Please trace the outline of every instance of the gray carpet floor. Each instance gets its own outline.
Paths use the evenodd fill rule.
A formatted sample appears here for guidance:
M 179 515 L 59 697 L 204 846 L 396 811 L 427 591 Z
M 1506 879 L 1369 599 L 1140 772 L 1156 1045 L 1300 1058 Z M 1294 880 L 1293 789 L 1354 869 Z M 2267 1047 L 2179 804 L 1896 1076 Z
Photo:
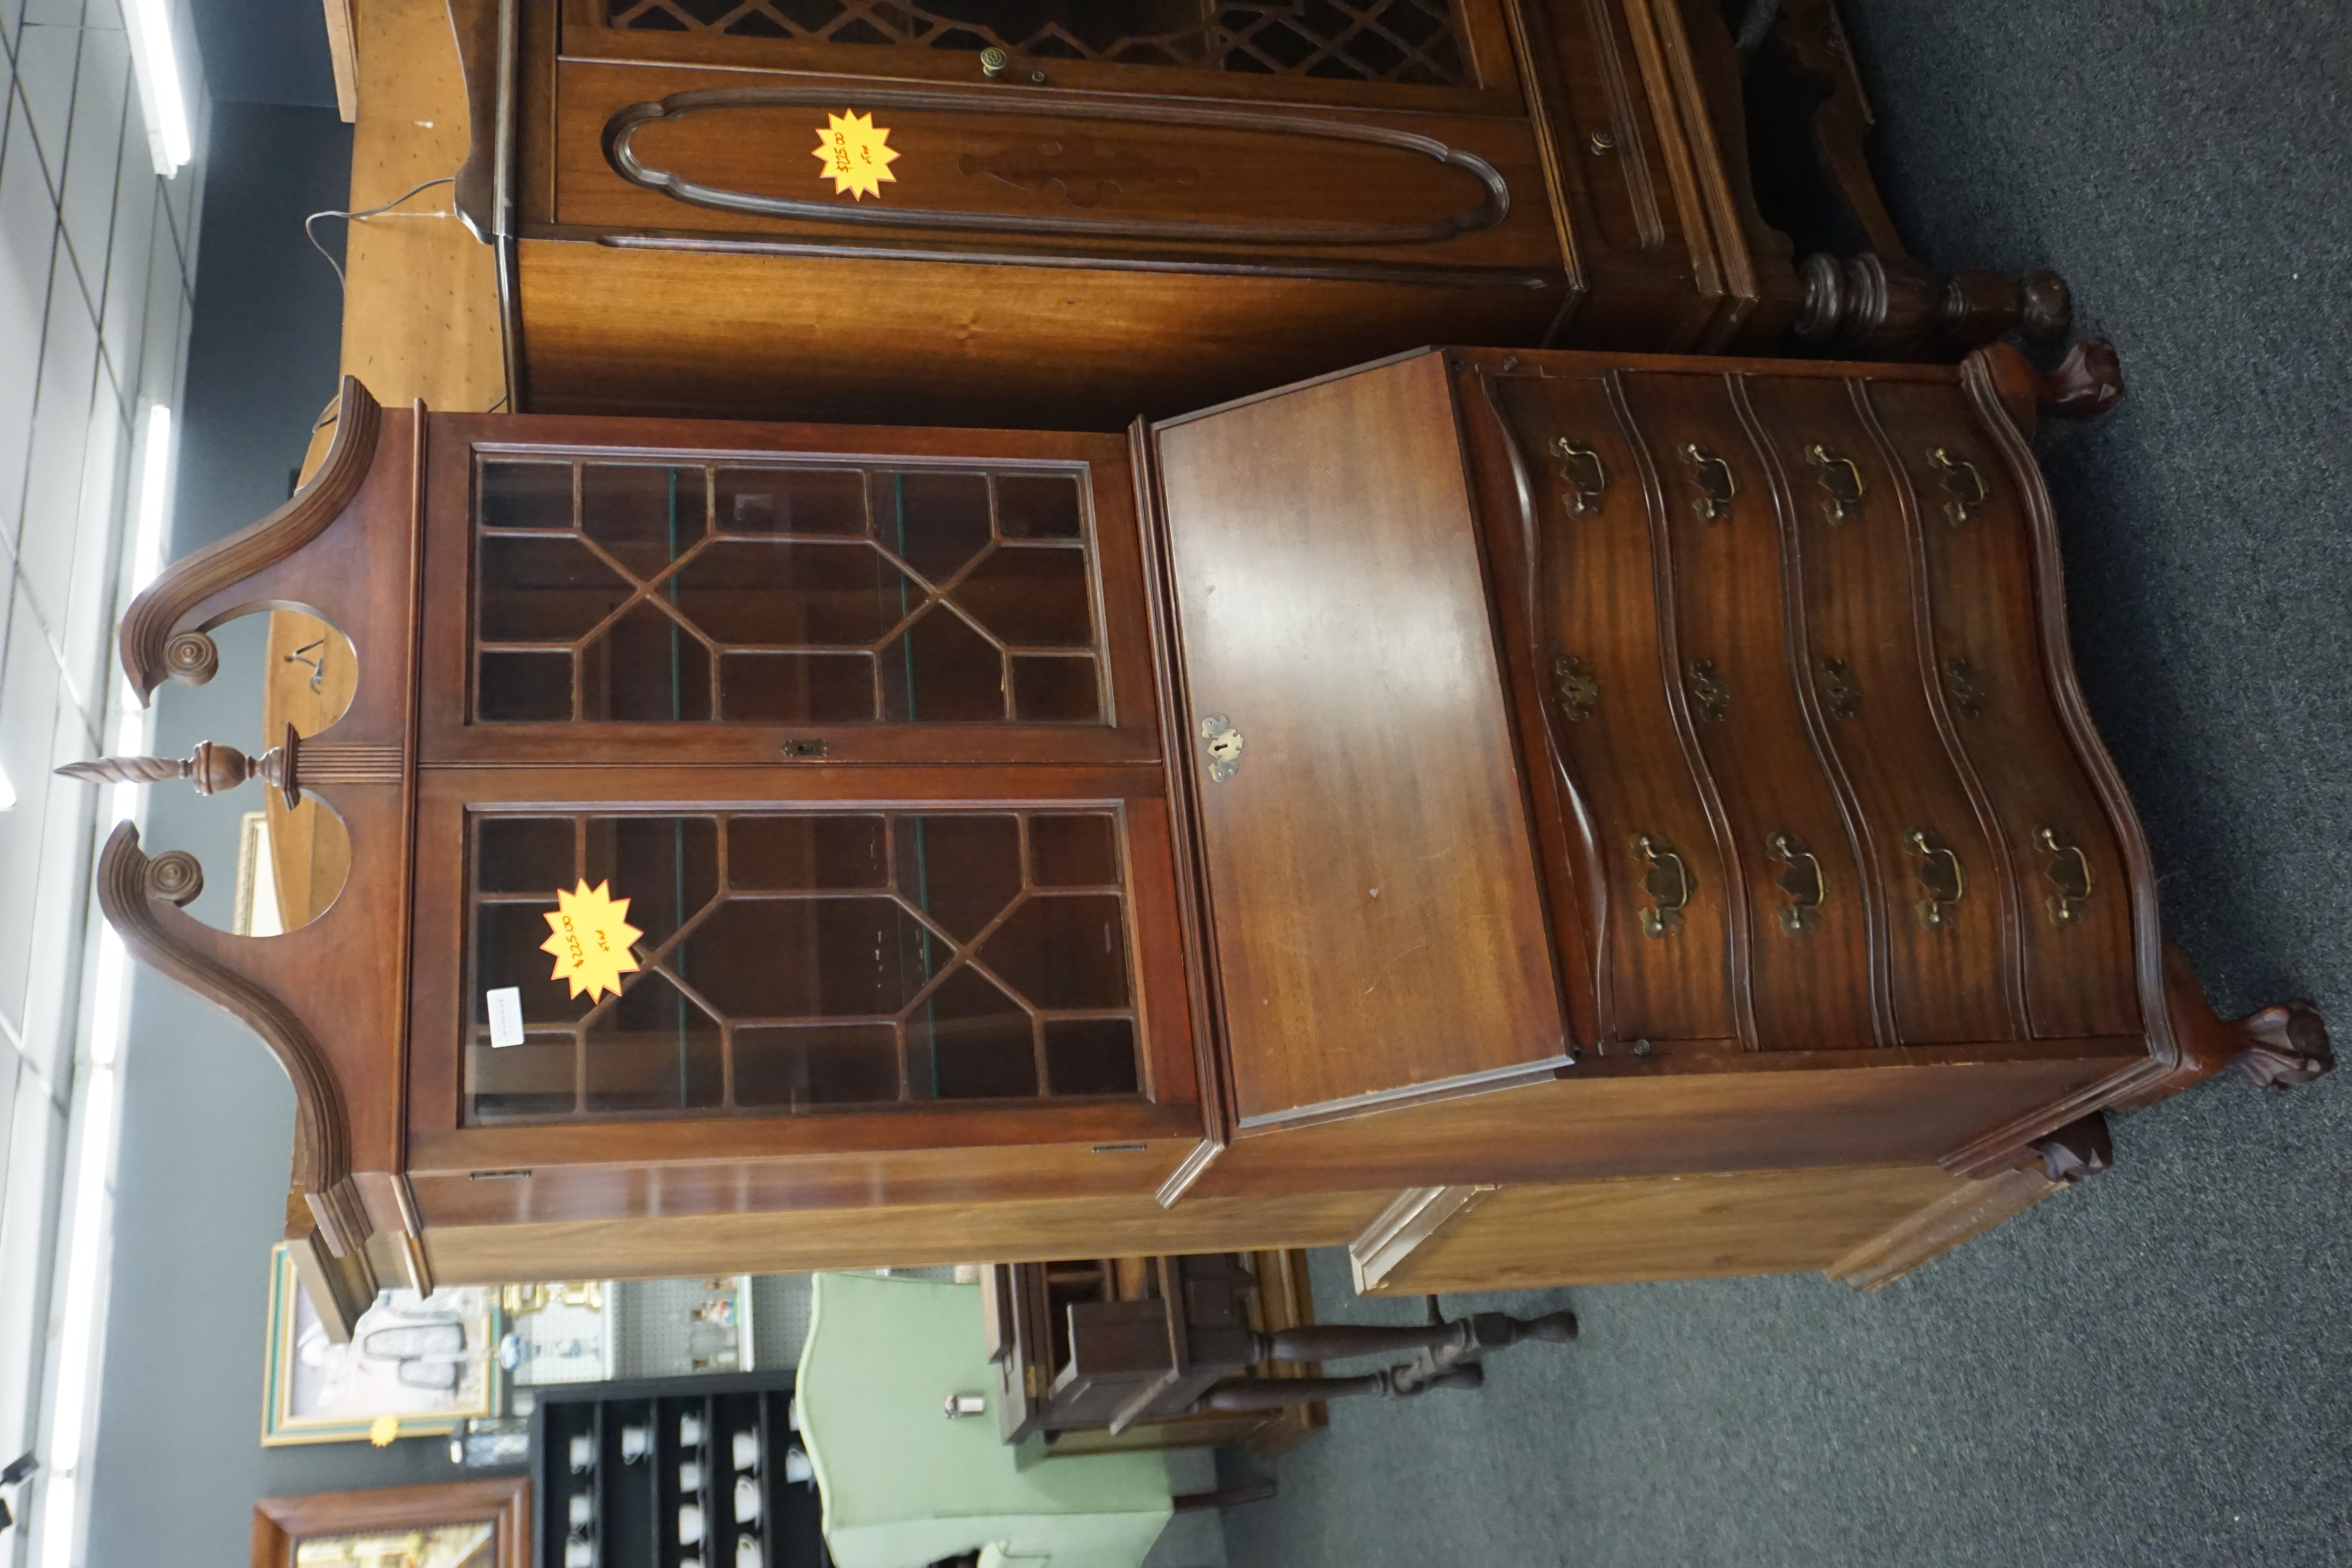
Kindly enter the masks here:
M 1227 1517 L 1235 1565 L 2000 1564 L 2084 1568 L 2352 1563 L 2351 1071 L 2288 1095 L 2222 1081 L 2116 1124 L 2118 1167 L 1872 1298 L 1806 1276 L 1447 1299 L 1449 1307 L 1576 1308 L 1582 1342 L 1511 1352 L 1479 1394 L 1335 1406 L 1330 1432 L 1280 1462 L 1281 1497 Z M 2104 424 L 2061 431 L 2044 453 L 2063 533 L 2077 658 L 2093 710 L 2143 814 L 2160 868 L 2167 926 L 2227 1011 L 2306 994 L 2352 1038 L 2352 10 L 2339 3 L 1846 0 L 1847 17 L 1881 112 L 1877 164 L 1891 206 L 1920 254 L 1948 265 L 2057 266 L 2074 283 L 2080 327 L 2116 341 L 2130 392 Z M 1338 1255 L 1318 1255 L 1318 1308 L 1335 1321 L 1412 1317 L 1411 1305 L 1353 1300 Z

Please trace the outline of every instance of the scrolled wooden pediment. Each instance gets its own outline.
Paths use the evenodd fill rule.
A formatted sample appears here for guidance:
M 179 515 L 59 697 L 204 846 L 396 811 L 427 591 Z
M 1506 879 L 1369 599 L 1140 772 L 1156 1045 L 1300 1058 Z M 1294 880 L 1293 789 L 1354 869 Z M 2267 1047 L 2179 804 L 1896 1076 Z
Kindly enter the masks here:
M 203 889 L 202 869 L 193 856 L 180 850 L 151 858 L 142 851 L 136 826 L 127 821 L 118 826 L 100 851 L 96 882 L 102 912 L 134 957 L 238 1018 L 261 1038 L 291 1080 L 297 1105 L 294 1175 L 332 1253 L 344 1258 L 362 1244 L 371 1228 L 352 1178 L 350 1123 L 341 1089 L 308 1028 L 282 1000 L 185 941 L 174 926 L 196 923 L 178 909 Z
M 220 617 L 201 621 L 198 609 L 220 592 L 303 549 L 341 514 L 361 488 L 373 464 L 383 423 L 381 406 L 355 377 L 341 380 L 334 433 L 327 455 L 312 479 L 268 518 L 169 565 L 128 607 L 120 634 L 120 658 L 128 680 L 144 701 L 166 678 L 186 684 L 204 685 L 218 671 L 218 653 L 207 631 Z

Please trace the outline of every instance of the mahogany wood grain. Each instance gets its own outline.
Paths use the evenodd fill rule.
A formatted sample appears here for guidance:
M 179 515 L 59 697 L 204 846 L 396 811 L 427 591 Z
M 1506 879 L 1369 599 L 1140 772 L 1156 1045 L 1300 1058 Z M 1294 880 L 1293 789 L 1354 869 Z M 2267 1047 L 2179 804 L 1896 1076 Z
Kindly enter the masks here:
M 1819 757 L 1820 720 L 1799 684 L 1804 677 L 1792 654 L 1791 610 L 1802 605 L 1787 563 L 1789 521 L 1760 457 L 1753 451 L 1723 378 L 1634 374 L 1622 378 L 1625 403 L 1640 426 L 1662 494 L 1654 526 L 1667 541 L 1675 629 L 1664 678 L 1680 699 L 1706 785 L 1719 802 L 1745 904 L 1745 982 L 1757 1044 L 1769 1047 L 1847 1047 L 1893 1043 L 1875 989 L 1874 946 L 1885 905 L 1864 891 L 1848 804 L 1834 794 Z M 1726 464 L 1738 488 L 1727 506 L 1701 491 L 1693 476 Z
M 1257 266 L 1171 270 L 1031 264 L 982 253 L 939 262 L 835 249 L 813 257 L 685 240 L 605 245 L 587 237 L 521 240 L 518 301 L 534 410 L 674 414 L 1118 430 L 1137 416 L 1169 416 L 1255 390 L 1449 337 L 1507 344 L 1538 342 L 1562 305 L 1560 287 L 1535 275 L 1276 276 Z
M 1886 951 L 1895 1028 L 1906 1043 L 1936 1043 L 2017 1037 L 2026 1033 L 2016 974 L 2014 880 L 2005 858 L 1993 855 L 1978 797 L 1968 788 L 1939 730 L 1924 674 L 1928 654 L 1914 615 L 1925 605 L 1915 521 L 1901 505 L 1869 506 L 1875 494 L 1895 500 L 1902 493 L 1841 387 L 1828 381 L 1791 382 L 1760 397 L 1752 383 L 1745 388 L 1751 406 L 1780 410 L 1759 415 L 1777 433 L 1774 478 L 1801 548 L 1805 642 L 1796 652 L 1826 716 L 1822 736 L 1858 806 L 1858 837 L 1884 901 Z M 1855 464 L 1863 475 L 1863 502 L 1849 523 L 1830 521 L 1807 453 L 1814 444 Z M 1917 910 L 1927 895 L 1914 832 L 1958 859 L 1963 892 L 1931 929 Z
M 2052 1182 L 2037 1168 L 2017 1168 L 1963 1182 L 1946 1194 L 1888 1225 L 1884 1230 L 1858 1240 L 1851 1249 L 1823 1267 L 1828 1279 L 1870 1293 L 1877 1290 L 2063 1189 L 2066 1184 Z
M 1969 1184 L 1932 1164 L 1833 1170 L 1759 1171 L 1508 1186 L 1488 1194 L 1393 1261 L 1368 1295 L 1414 1295 L 1790 1272 L 1824 1268 L 1859 1245 Z
M 1720 1171 L 1931 1163 L 1981 1143 L 1992 1160 L 1994 1132 L 2013 1149 L 2132 1087 L 2147 1061 L 2142 1041 L 2123 1038 L 1946 1050 L 1755 1052 L 1727 1058 L 1588 1060 L 1550 1083 L 1426 1103 L 1356 1119 L 1238 1138 L 1171 1210 L 1212 1198 L 1302 1193 L 1345 1184 L 1353 1173 L 1376 1170 L 1401 1185 L 1438 1185 Z
M 1950 725 L 1988 795 L 2018 889 L 2026 1011 L 2037 1037 L 2137 1029 L 2141 1015 L 2131 956 L 2130 883 L 2108 816 L 2060 721 L 2042 668 L 2032 539 L 2023 510 L 1991 452 L 1953 429 L 1947 404 L 1913 387 L 1865 385 L 1864 395 L 1901 471 L 1923 540 L 1934 637 L 1931 658 Z M 1945 510 L 1950 498 L 1930 449 L 1947 449 L 1984 474 L 1989 495 L 1972 523 L 1955 526 Z M 2052 906 L 2066 890 L 2053 874 L 2088 869 L 2088 898 Z M 2081 867 L 2070 867 L 2071 855 L 2042 847 L 2041 835 L 2052 827 L 2083 856 Z M 1955 659 L 1979 694 L 1963 702 L 1950 694 Z
M 837 1268 L 935 1267 L 978 1261 L 1013 1263 L 1085 1256 L 1127 1256 L 1162 1247 L 1193 1252 L 1343 1246 L 1393 1194 L 1383 1191 L 1315 1194 L 1288 1199 L 1200 1200 L 1166 1210 L 1147 1195 L 1052 1198 L 982 1204 L 952 1201 L 901 1207 L 605 1219 L 431 1228 L 425 1237 L 436 1279 L 446 1283 L 509 1281 L 514 1279 L 666 1278 L 733 1271 L 796 1272 Z
M 553 224 L 575 228 L 704 233 L 926 250 L 971 236 L 1003 248 L 1080 259 L 1126 255 L 1178 263 L 1185 256 L 1363 266 L 1558 271 L 1561 254 L 1530 131 L 1524 118 L 1468 117 L 1143 100 L 1122 94 L 1074 100 L 1059 89 L 984 84 L 894 86 L 842 75 L 769 77 L 731 70 L 565 63 L 557 66 Z M 877 200 L 835 196 L 811 157 L 830 104 L 872 114 L 898 154 Z M 625 153 L 644 168 L 711 191 L 843 208 L 835 220 L 733 211 L 629 181 L 618 171 L 614 117 L 639 103 L 661 104 L 690 93 L 726 93 L 724 100 L 685 100 L 675 114 L 631 133 Z M 1328 135 L 1350 127 L 1403 131 L 1484 161 L 1488 177 L 1404 146 Z
M 1738 1031 L 1726 878 L 1712 828 L 1686 768 L 1661 674 L 1657 560 L 1637 460 L 1613 410 L 1605 380 L 1562 366 L 1561 375 L 1492 377 L 1496 405 L 1468 413 L 1471 423 L 1503 411 L 1507 456 L 1529 480 L 1502 516 L 1488 507 L 1487 532 L 1505 600 L 1541 630 L 1519 689 L 1534 692 L 1583 885 L 1576 892 L 1601 942 L 1597 963 L 1575 966 L 1597 978 L 1601 1040 L 1735 1038 Z M 1643 917 L 1658 907 L 1634 845 L 1643 835 L 1680 858 L 1690 879 L 1679 921 L 1652 937 Z M 1580 516 L 1560 442 L 1595 454 L 1603 486 Z M 1598 687 L 1592 701 L 1563 689 L 1562 673 Z
M 1155 434 L 1194 725 L 1223 715 L 1244 740 L 1232 776 L 1197 785 L 1235 1100 L 1243 1129 L 1328 1112 L 1348 1101 L 1546 1067 L 1563 1052 L 1561 1024 L 1469 508 L 1440 358 L 1426 355 L 1268 401 L 1160 426 Z

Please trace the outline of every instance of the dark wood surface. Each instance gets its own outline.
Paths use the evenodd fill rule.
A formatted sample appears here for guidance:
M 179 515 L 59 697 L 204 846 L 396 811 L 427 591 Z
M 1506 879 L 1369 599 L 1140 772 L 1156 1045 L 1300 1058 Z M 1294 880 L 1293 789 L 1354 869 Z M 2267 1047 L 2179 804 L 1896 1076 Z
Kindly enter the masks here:
M 1244 1128 L 1328 1112 L 1333 1104 L 1525 1069 L 1540 1074 L 1561 1057 L 1562 1034 L 1473 529 L 1439 360 L 1429 356 L 1160 429 L 1156 436 L 1192 726 L 1227 718 L 1244 742 L 1229 776 L 1196 784 L 1237 1111 Z M 1195 774 L 1206 765 L 1203 740 L 1193 736 Z

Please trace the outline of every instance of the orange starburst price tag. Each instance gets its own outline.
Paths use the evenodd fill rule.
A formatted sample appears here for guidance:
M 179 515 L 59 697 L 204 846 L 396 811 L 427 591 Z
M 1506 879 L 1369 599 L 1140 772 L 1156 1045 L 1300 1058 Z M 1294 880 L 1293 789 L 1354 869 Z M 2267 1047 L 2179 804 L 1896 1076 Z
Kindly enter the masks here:
M 859 199 L 868 195 L 880 198 L 879 184 L 896 178 L 887 166 L 901 155 L 887 146 L 888 128 L 876 128 L 870 115 L 860 116 L 853 109 L 839 115 L 828 115 L 828 125 L 818 132 L 820 142 L 813 154 L 824 164 L 819 177 L 833 179 L 836 195 L 847 193 Z
M 574 891 L 558 891 L 559 909 L 544 916 L 553 933 L 541 948 L 555 958 L 552 978 L 568 982 L 572 997 L 587 994 L 593 1000 L 604 994 L 620 992 L 620 976 L 642 967 L 630 948 L 643 933 L 626 921 L 630 900 L 610 898 L 608 881 L 591 889 L 583 879 Z

